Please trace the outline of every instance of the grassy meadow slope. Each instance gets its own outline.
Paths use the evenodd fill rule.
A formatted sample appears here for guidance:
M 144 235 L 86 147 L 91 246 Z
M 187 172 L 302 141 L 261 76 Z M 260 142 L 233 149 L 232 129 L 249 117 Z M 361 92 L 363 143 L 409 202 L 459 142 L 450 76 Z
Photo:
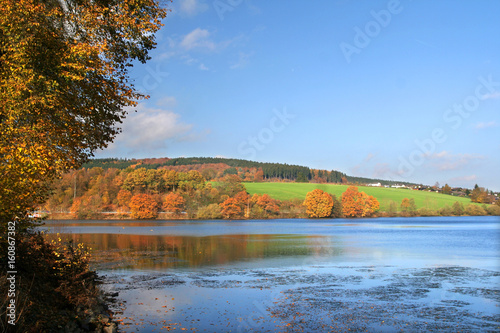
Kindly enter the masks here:
M 403 198 L 414 198 L 417 208 L 423 208 L 438 209 L 447 205 L 451 207 L 456 200 L 465 205 L 471 203 L 470 199 L 432 192 L 403 189 L 376 187 L 358 186 L 359 191 L 363 191 L 369 195 L 373 195 L 380 203 L 380 208 L 383 212 L 387 210 L 391 201 L 396 202 L 398 208 Z M 305 199 L 306 193 L 317 188 L 334 195 L 338 197 L 347 189 L 347 185 L 324 184 L 302 183 L 243 183 L 251 196 L 256 193 L 261 194 L 266 193 L 275 199 L 284 200 L 288 200 L 294 198 Z

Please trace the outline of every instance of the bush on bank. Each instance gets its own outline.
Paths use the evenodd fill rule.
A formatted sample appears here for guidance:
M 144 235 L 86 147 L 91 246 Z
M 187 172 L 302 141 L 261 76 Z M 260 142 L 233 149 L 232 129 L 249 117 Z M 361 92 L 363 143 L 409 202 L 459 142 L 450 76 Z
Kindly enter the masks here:
M 107 308 L 103 293 L 99 288 L 99 280 L 97 274 L 89 269 L 89 251 L 81 244 L 65 243 L 58 238 L 49 241 L 41 232 L 29 232 L 17 236 L 15 249 L 16 253 L 15 273 L 16 287 L 15 294 L 16 310 L 16 318 L 15 325 L 8 324 L 6 320 L 1 321 L 0 332 L 102 332 L 105 327 L 110 331 L 114 331 L 115 324 L 110 321 L 111 314 Z M 2 295 L 6 295 L 9 288 L 6 274 L 7 270 L 6 260 L 1 260 L 0 291 Z M 1 302 L 0 307 L 0 316 L 5 319 L 7 312 L 7 302 Z M 6 249 L 1 248 L 2 253 L 7 253 Z M 5 247 L 3 242 L 1 247 Z

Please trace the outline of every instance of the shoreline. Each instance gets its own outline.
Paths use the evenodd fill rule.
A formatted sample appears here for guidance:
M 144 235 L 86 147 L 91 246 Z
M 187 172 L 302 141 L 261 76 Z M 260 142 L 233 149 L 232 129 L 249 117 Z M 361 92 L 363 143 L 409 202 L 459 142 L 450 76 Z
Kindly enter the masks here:
M 43 221 L 52 220 L 56 221 L 61 220 L 80 220 L 93 221 L 98 220 L 121 221 L 142 221 L 140 220 L 149 221 L 153 220 L 156 221 L 184 221 L 188 220 L 205 221 L 210 220 L 227 221 L 231 221 L 235 220 L 239 221 L 252 220 L 269 220 L 292 219 L 303 219 L 324 220 L 337 219 L 360 220 L 375 218 L 391 218 L 414 217 L 438 217 L 485 216 L 500 216 L 500 215 L 493 215 L 489 214 L 481 215 L 469 215 L 465 214 L 459 215 L 441 215 L 436 212 L 433 214 L 427 214 L 423 215 L 415 214 L 414 215 L 404 214 L 388 215 L 385 211 L 374 216 L 366 217 L 343 217 L 337 218 L 333 217 L 319 218 L 312 218 L 305 216 L 277 216 L 273 217 L 245 218 L 221 219 L 203 219 L 194 217 L 182 216 L 178 215 L 169 219 L 162 214 L 158 217 L 154 219 L 136 219 L 122 213 L 112 214 L 95 214 L 100 217 L 89 219 L 76 218 L 73 214 L 63 214 L 59 213 L 53 214 L 48 214 L 43 217 Z

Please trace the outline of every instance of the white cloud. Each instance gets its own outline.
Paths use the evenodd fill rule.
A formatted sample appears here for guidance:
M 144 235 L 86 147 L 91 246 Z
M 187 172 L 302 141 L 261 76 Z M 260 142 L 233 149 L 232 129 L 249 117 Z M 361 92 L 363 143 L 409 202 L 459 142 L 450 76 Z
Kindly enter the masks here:
M 496 122 L 494 121 L 490 121 L 492 122 L 486 122 L 488 123 L 482 122 L 478 123 L 473 127 L 476 129 L 483 129 L 487 128 L 496 127 L 498 126 Z
M 213 51 L 216 49 L 216 45 L 213 41 L 209 39 L 211 33 L 207 30 L 198 28 L 185 35 L 180 43 L 181 47 L 186 50 L 199 49 L 203 49 Z
M 219 41 L 215 41 L 213 37 L 214 33 L 198 27 L 185 35 L 170 36 L 166 38 L 169 50 L 162 53 L 159 57 L 163 59 L 170 58 L 178 56 L 182 58 L 187 56 L 191 57 L 189 52 L 197 52 L 212 53 L 221 51 L 232 45 L 237 47 L 245 37 L 242 34 L 231 39 Z M 252 54 L 247 54 L 241 53 L 240 58 L 248 57 Z
M 165 49 L 158 57 L 158 59 L 176 59 L 182 61 L 185 65 L 198 67 L 199 70 L 205 71 L 213 69 L 206 64 L 211 56 L 219 54 L 229 48 L 238 48 L 244 45 L 245 35 L 239 35 L 233 38 L 224 40 L 217 40 L 216 32 L 198 27 L 184 35 L 173 35 L 166 38 Z M 254 53 L 248 53 L 238 52 L 238 60 L 229 66 L 233 69 L 243 67 L 248 63 L 248 60 Z
M 197 0 L 181 0 L 178 8 L 178 12 L 182 15 L 189 16 L 194 16 L 198 14 L 206 11 L 209 7 L 207 4 L 201 1 Z
M 136 112 L 129 113 L 121 126 L 122 132 L 116 138 L 114 142 L 109 148 L 111 151 L 117 150 L 124 151 L 128 153 L 143 152 L 151 152 L 157 150 L 164 150 L 171 142 L 188 141 L 193 140 L 197 136 L 192 133 L 193 125 L 180 122 L 180 116 L 172 111 L 156 108 L 151 108 L 147 107 L 143 104 L 139 104 Z

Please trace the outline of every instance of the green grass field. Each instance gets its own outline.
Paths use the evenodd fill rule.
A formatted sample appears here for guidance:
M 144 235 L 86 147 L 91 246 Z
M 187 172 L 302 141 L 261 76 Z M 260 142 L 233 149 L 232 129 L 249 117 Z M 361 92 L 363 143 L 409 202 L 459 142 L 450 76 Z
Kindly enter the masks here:
M 436 210 L 447 205 L 451 207 L 455 201 L 459 201 L 464 205 L 471 203 L 470 199 L 432 192 L 403 189 L 399 189 L 379 187 L 374 187 L 358 186 L 359 191 L 363 191 L 369 195 L 373 195 L 380 203 L 380 211 L 386 211 L 391 201 L 397 202 L 398 210 L 403 198 L 414 198 L 417 208 L 427 208 Z M 304 200 L 307 193 L 317 188 L 336 196 L 340 198 L 341 194 L 347 189 L 348 185 L 321 184 L 303 183 L 244 183 L 249 195 L 266 193 L 273 198 L 281 200 L 287 200 L 297 198 Z

